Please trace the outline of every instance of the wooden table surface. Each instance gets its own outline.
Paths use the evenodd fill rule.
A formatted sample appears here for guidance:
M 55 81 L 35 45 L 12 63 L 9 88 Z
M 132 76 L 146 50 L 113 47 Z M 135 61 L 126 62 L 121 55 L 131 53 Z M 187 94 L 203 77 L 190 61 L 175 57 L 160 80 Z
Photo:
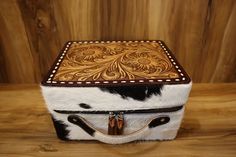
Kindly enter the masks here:
M 194 84 L 189 100 L 186 107 L 185 116 L 177 137 L 175 141 L 168 141 L 160 142 L 156 141 L 148 142 L 137 142 L 121 145 L 113 145 L 103 144 L 95 141 L 85 142 L 77 141 L 67 142 L 57 139 L 49 114 L 46 109 L 45 104 L 40 93 L 40 89 L 38 85 L 10 85 L 0 84 L 0 156 L 20 157 L 25 156 L 75 156 L 99 156 L 108 157 L 124 156 L 135 157 L 144 156 L 148 157 L 157 156 L 207 156 L 221 157 L 226 156 L 236 156 L 236 83 L 233 84 Z

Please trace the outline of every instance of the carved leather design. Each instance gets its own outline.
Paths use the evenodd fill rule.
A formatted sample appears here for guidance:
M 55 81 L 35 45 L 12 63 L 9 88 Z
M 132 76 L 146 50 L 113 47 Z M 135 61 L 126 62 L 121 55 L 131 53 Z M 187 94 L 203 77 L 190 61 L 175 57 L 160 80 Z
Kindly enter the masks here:
M 93 81 L 116 80 L 136 80 L 143 79 L 176 78 L 180 78 L 178 73 L 171 63 L 164 51 L 158 43 L 152 43 L 154 42 L 146 43 L 147 42 L 141 43 L 131 43 L 97 43 L 87 44 L 73 43 L 70 47 L 57 71 L 54 77 L 54 81 Z

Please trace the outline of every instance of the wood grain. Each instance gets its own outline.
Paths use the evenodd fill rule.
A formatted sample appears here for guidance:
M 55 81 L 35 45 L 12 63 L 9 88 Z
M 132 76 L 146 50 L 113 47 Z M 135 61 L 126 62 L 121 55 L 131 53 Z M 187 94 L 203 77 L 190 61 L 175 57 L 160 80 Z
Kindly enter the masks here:
M 0 74 L 7 76 L 1 76 L 1 82 L 7 82 L 11 83 L 24 82 L 32 83 L 38 81 L 35 77 L 37 69 L 33 67 L 34 63 L 29 44 L 25 29 L 17 3 L 13 0 L 7 1 L 1 1 L 0 6 L 0 24 L 1 32 L 0 30 L 1 50 L 1 56 L 3 58 L 5 65 L 1 66 L 5 72 Z
M 35 74 L 37 78 L 36 82 L 39 82 L 45 74 L 45 70 L 42 69 L 47 69 L 49 68 L 59 52 L 55 51 L 60 49 L 60 45 L 58 41 L 59 37 L 57 33 L 57 29 L 54 17 L 54 13 L 52 9 L 52 2 L 50 1 L 45 0 L 35 1 L 31 1 L 19 0 L 18 3 L 19 8 L 21 12 L 22 19 L 25 25 L 24 24 L 27 34 L 28 42 L 30 46 L 31 53 L 33 57 L 34 61 L 34 65 L 33 66 L 35 70 L 37 70 Z
M 159 39 L 164 40 L 193 79 L 194 82 L 236 82 L 236 74 L 235 70 L 236 64 L 236 37 L 236 1 L 234 0 L 175 0 L 101 0 L 8 0 L 4 0 L 0 2 L 0 27 L 1 31 L 0 36 L 0 82 L 19 83 L 38 83 L 47 72 L 50 66 L 66 40 L 152 40 Z
M 160 142 L 156 141 L 146 142 L 137 142 L 121 145 L 110 145 L 92 141 L 77 141 L 67 142 L 57 139 L 49 114 L 47 111 L 38 85 L 0 85 L 0 146 L 0 156 L 10 156 L 14 157 L 23 156 L 96 156 L 113 156 L 111 157 L 122 156 L 136 157 L 145 156 L 149 157 L 164 156 L 188 156 L 201 157 L 205 156 L 210 157 L 224 157 L 235 156 L 236 152 L 236 83 L 232 84 L 194 84 L 189 100 L 186 106 L 185 116 L 180 130 L 176 139 L 172 141 L 166 141 Z

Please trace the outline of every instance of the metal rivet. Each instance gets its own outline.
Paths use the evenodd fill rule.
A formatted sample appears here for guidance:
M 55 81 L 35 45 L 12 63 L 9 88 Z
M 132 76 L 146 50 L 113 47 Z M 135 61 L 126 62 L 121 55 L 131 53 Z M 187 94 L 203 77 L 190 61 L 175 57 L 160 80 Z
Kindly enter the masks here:
M 161 122 L 165 122 L 165 118 L 161 118 L 160 120 Z

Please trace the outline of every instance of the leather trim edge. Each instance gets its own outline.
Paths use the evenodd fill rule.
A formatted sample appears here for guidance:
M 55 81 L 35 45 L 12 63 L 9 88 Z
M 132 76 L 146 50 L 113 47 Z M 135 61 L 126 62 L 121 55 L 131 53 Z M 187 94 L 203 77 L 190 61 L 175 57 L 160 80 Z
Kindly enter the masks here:
M 130 41 L 133 42 L 158 42 L 162 48 L 164 52 L 170 54 L 168 55 L 171 62 L 175 62 L 176 64 L 172 66 L 178 67 L 178 69 L 176 69 L 180 75 L 181 78 L 175 79 L 142 79 L 142 81 L 138 80 L 124 80 L 104 81 L 99 81 L 103 83 L 96 84 L 95 82 L 97 81 L 82 81 L 84 82 L 78 81 L 53 81 L 54 74 L 55 74 L 58 68 L 54 67 L 59 67 L 65 57 L 63 57 L 69 49 L 71 44 L 74 42 L 79 43 L 93 43 L 99 42 L 97 43 L 114 42 L 118 42 L 116 41 L 69 41 L 65 43 L 61 51 L 54 62 L 46 76 L 41 83 L 42 86 L 66 87 L 86 87 L 115 86 L 121 86 L 138 85 L 142 85 L 163 84 L 187 84 L 191 82 L 191 79 L 183 68 L 179 63 L 175 57 L 172 52 L 166 45 L 163 41 L 159 40 L 149 40 L 145 41 Z M 171 61 L 172 58 L 173 61 Z M 125 41 L 120 41 L 123 42 Z M 115 81 L 116 83 L 113 82 Z

